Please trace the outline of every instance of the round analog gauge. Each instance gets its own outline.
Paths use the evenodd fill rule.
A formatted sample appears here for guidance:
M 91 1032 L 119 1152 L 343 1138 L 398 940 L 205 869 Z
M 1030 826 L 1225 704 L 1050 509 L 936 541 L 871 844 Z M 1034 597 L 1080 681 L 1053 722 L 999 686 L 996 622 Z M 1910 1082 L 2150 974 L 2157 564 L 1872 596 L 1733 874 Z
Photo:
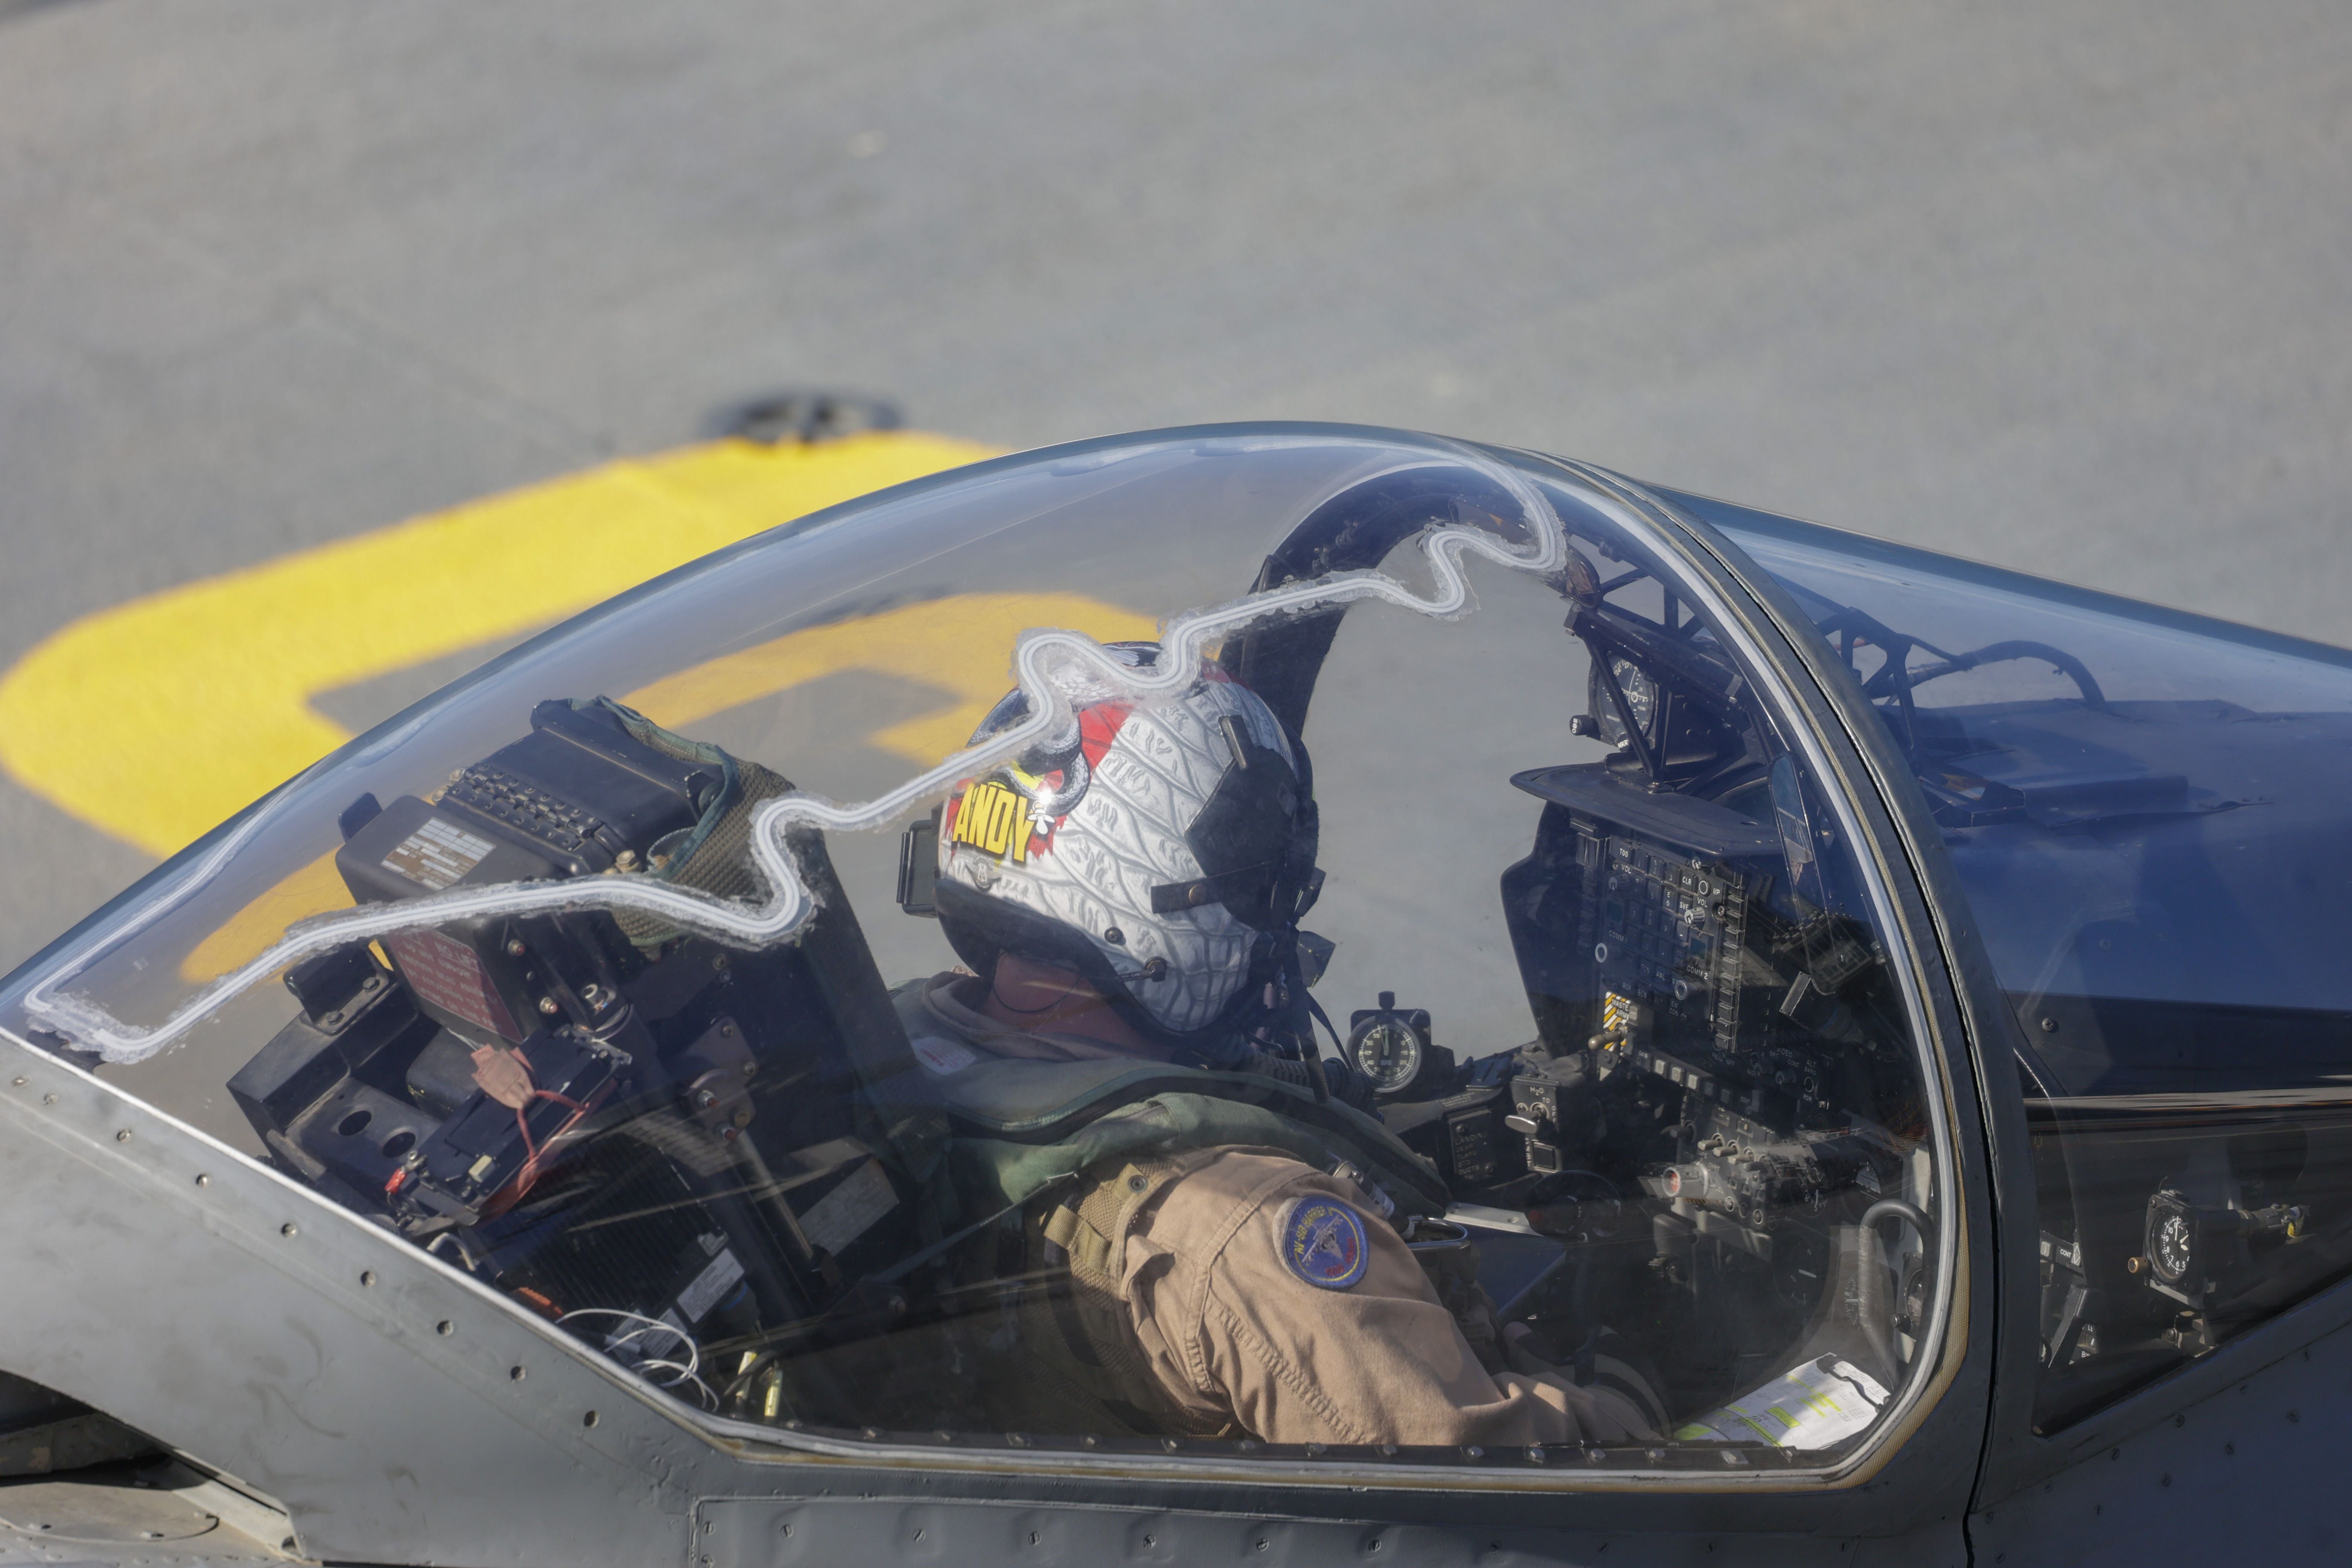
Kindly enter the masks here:
M 1617 680 L 1638 727 L 1646 734 L 1653 729 L 1657 701 L 1657 689 L 1652 680 L 1639 667 L 1622 658 L 1612 657 L 1611 668 Z
M 1609 667 L 1640 730 L 1646 735 L 1653 733 L 1658 701 L 1657 685 L 1640 667 L 1622 657 L 1611 656 Z M 1589 706 L 1601 738 L 1608 744 L 1623 745 L 1628 739 L 1622 717 L 1596 665 L 1590 682 Z
M 2153 1238 L 2151 1263 L 2158 1276 L 2169 1282 L 2177 1283 L 2188 1275 L 2192 1263 L 2193 1236 L 2188 1216 L 2176 1211 L 2163 1214 L 2157 1223 Z
M 1390 1019 L 1372 1023 L 1353 1041 L 1352 1065 L 1370 1080 L 1377 1093 L 1393 1093 L 1410 1085 L 1421 1071 L 1423 1057 L 1421 1041 L 1415 1031 L 1402 1020 Z

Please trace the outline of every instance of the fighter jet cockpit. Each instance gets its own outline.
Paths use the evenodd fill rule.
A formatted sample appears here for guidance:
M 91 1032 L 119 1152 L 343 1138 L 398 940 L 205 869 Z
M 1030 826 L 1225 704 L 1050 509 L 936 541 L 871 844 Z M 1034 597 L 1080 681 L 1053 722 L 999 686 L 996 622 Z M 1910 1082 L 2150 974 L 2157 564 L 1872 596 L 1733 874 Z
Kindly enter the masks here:
M 691 566 L 529 643 L 331 757 L 171 863 L 24 973 L 4 1001 L 8 1026 L 272 1172 L 688 1422 L 770 1445 L 1039 1456 L 1748 1476 L 1849 1466 L 1948 1384 L 1957 1257 L 1950 1100 L 1885 862 L 1754 614 L 1632 493 L 1592 469 L 1454 443 L 1319 426 L 1099 442 L 906 486 Z M 1895 704 L 1957 813 L 1998 773 L 1944 746 L 1913 677 Z M 2246 1226 L 2303 1198 L 2240 1185 Z M 1885 638 L 1857 618 L 1825 637 Z

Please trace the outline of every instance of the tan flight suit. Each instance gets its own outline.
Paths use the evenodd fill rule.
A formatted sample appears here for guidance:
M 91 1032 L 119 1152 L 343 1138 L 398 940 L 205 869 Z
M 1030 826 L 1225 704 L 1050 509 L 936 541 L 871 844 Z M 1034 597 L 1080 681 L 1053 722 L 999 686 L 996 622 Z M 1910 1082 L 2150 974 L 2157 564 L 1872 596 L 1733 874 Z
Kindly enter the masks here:
M 1524 1370 L 1488 1372 L 1411 1249 L 1358 1186 L 1274 1150 L 1219 1149 L 1130 1165 L 1095 1183 L 1090 1200 L 1051 1215 L 1043 1234 L 1070 1263 L 1081 1316 L 1097 1325 L 1097 1359 L 1127 1384 L 1133 1405 L 1171 1414 L 1171 1431 L 1243 1433 L 1284 1444 L 1494 1446 L 1648 1440 L 1655 1436 L 1633 1401 L 1607 1386 L 1579 1387 L 1519 1351 L 1501 1353 Z M 1286 1263 L 1278 1224 L 1290 1201 L 1307 1194 L 1341 1199 L 1360 1216 L 1369 1248 L 1362 1277 L 1344 1290 L 1314 1284 Z M 921 997 L 929 1018 L 978 1051 L 1036 1060 L 1115 1054 L 1098 1041 L 1011 1029 L 977 1013 L 956 994 L 965 977 L 940 976 Z
M 1279 1154 L 1225 1150 L 1170 1183 L 1127 1235 L 1118 1292 L 1146 1362 L 1165 1394 L 1202 1416 L 1221 1414 L 1267 1442 L 1494 1446 L 1649 1438 L 1653 1435 L 1631 1402 L 1611 1389 L 1578 1387 L 1552 1374 L 1486 1371 L 1404 1241 L 1350 1184 Z M 1308 1194 L 1341 1197 L 1362 1216 L 1370 1251 L 1363 1278 L 1344 1290 L 1322 1288 L 1299 1276 L 1286 1263 L 1278 1221 L 1292 1199 Z

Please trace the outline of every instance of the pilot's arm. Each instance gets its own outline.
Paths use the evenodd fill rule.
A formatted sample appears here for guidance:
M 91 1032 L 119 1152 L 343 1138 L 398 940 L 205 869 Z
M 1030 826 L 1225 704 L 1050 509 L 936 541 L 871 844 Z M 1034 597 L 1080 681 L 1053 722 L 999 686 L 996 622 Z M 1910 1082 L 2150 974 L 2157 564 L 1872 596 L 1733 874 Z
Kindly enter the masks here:
M 1355 1188 L 1299 1162 L 1267 1153 L 1227 1152 L 1174 1180 L 1128 1237 L 1122 1292 L 1147 1360 L 1170 1397 L 1196 1415 L 1225 1417 L 1268 1442 L 1348 1445 L 1499 1445 L 1643 1440 L 1654 1436 L 1631 1399 L 1604 1386 L 1579 1387 L 1551 1374 L 1489 1373 L 1482 1365 L 1402 1237 L 1365 1208 Z

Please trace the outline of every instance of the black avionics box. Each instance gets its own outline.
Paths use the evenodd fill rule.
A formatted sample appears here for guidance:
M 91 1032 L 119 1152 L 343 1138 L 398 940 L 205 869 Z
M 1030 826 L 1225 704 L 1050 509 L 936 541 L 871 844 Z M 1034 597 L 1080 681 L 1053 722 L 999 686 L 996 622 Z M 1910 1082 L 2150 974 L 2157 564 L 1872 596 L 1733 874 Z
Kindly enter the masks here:
M 646 867 L 661 843 L 692 829 L 724 783 L 719 767 L 677 757 L 637 740 L 607 706 L 548 700 L 532 710 L 530 734 L 457 775 L 437 802 L 404 795 L 354 826 L 337 856 L 337 868 L 357 900 L 363 903 L 404 900 L 464 887 L 562 879 Z M 420 1007 L 445 1026 L 480 1043 L 494 1037 L 519 1044 L 537 1027 L 549 977 L 530 945 L 501 921 L 463 922 L 389 936 L 383 942 Z

